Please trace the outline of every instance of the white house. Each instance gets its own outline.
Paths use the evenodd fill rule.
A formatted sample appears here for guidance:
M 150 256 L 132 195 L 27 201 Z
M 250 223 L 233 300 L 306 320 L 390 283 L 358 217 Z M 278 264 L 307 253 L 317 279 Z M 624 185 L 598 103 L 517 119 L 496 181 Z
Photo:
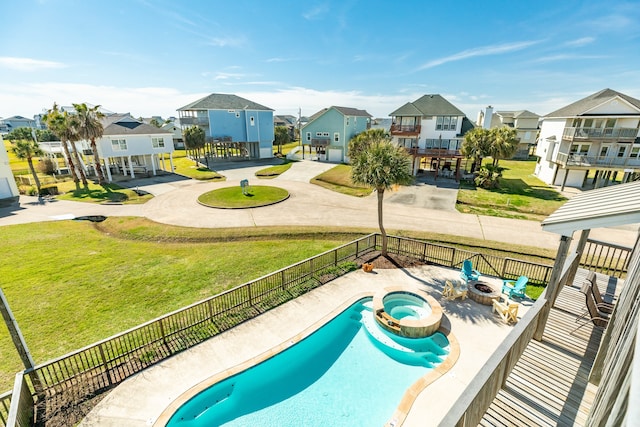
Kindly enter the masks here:
M 486 129 L 498 128 L 505 126 L 513 128 L 517 130 L 518 145 L 517 149 L 512 158 L 517 159 L 528 159 L 531 148 L 535 146 L 540 116 L 527 110 L 507 111 L 508 110 L 493 111 L 493 107 L 489 106 L 484 111 L 480 111 L 476 124 Z
M 399 146 L 407 148 L 413 156 L 413 170 L 414 176 L 421 170 L 441 171 L 445 175 L 459 177 L 460 162 L 463 157 L 460 152 L 465 133 L 474 127 L 473 123 L 467 119 L 464 113 L 439 94 L 427 94 L 412 102 L 407 103 L 390 114 L 392 116 L 391 133 L 394 143 Z
M 539 157 L 535 170 L 535 175 L 548 184 L 579 188 L 605 186 L 614 181 L 621 175 L 622 183 L 636 178 L 640 172 L 640 100 L 610 89 L 604 89 L 547 115 L 543 119 L 535 154 Z
M 9 159 L 7 151 L 6 152 L 4 144 L 1 134 L 0 137 L 0 199 L 4 199 L 18 196 L 19 194 L 18 188 L 16 182 L 9 164 Z
M 145 124 L 127 114 L 112 114 L 107 116 L 102 120 L 104 128 L 103 137 L 96 141 L 98 152 L 103 163 L 108 181 L 112 181 L 114 174 L 130 175 L 134 179 L 137 173 L 156 175 L 158 170 L 173 171 L 173 156 L 174 148 L 172 131 Z

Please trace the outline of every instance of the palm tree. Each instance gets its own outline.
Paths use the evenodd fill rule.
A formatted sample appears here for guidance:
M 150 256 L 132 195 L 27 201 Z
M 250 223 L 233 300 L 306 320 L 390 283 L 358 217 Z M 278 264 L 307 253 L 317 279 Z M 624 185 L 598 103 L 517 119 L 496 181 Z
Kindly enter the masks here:
M 510 158 L 516 152 L 518 143 L 517 130 L 506 126 L 498 128 L 491 129 L 493 139 L 490 151 L 493 159 L 493 166 L 497 166 L 500 159 Z
M 100 120 L 104 117 L 103 113 L 99 111 L 100 105 L 89 108 L 85 103 L 80 104 L 73 104 L 77 114 L 77 126 L 78 136 L 82 139 L 90 141 L 90 145 L 93 152 L 95 168 L 98 178 L 99 184 L 103 184 L 104 180 L 104 176 L 101 165 L 100 157 L 97 148 L 96 139 L 102 137 L 104 130 L 103 126 Z
M 411 160 L 404 148 L 393 146 L 390 137 L 383 132 L 384 137 L 380 138 L 379 129 L 370 129 L 360 134 L 366 134 L 357 138 L 353 145 L 349 143 L 352 166 L 351 178 L 354 183 L 372 186 L 377 191 L 378 215 L 378 222 L 382 237 L 382 256 L 387 256 L 387 235 L 383 225 L 383 203 L 384 191 L 395 185 L 406 185 L 413 181 L 411 170 Z M 366 135 L 371 135 L 371 139 L 367 139 Z
M 51 132 L 55 134 L 60 140 L 65 154 L 70 171 L 70 173 L 75 183 L 76 190 L 80 189 L 78 176 L 76 172 L 75 163 L 73 160 L 67 145 L 67 142 L 76 137 L 75 134 L 75 129 L 72 125 L 70 116 L 66 112 L 62 113 L 60 112 L 56 103 L 52 106 L 43 117 L 43 120 Z
M 476 127 L 465 134 L 463 144 L 461 148 L 462 154 L 469 158 L 471 158 L 473 162 L 472 167 L 470 172 L 474 172 L 477 166 L 482 166 L 482 159 L 485 157 L 490 155 L 490 148 L 492 144 L 492 133 L 487 129 Z
M 355 158 L 361 151 L 366 149 L 375 142 L 391 141 L 389 134 L 382 128 L 373 128 L 362 132 L 356 135 L 349 141 L 348 152 L 350 158 Z
M 41 184 L 37 174 L 34 168 L 32 160 L 34 156 L 42 156 L 43 152 L 37 143 L 31 138 L 17 140 L 13 142 L 14 145 L 12 150 L 18 159 L 27 160 L 29 168 L 34 179 L 38 193 L 40 195 L 41 188 Z

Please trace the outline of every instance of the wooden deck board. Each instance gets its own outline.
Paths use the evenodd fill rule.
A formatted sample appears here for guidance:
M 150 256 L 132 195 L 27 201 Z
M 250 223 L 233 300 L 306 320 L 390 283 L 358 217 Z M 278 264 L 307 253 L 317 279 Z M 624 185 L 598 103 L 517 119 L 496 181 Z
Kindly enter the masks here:
M 603 333 L 589 322 L 575 331 L 581 323 L 575 321 L 583 313 L 585 305 L 584 296 L 579 290 L 588 271 L 580 269 L 572 285 L 564 287 L 558 297 L 555 307 L 551 311 L 542 342 L 531 341 L 520 359 L 510 374 L 504 388 L 500 391 L 487 411 L 480 426 L 581 426 L 585 425 L 589 410 L 598 387 L 588 384 L 588 376 Z M 597 281 L 601 290 L 612 290 L 608 277 L 598 273 Z

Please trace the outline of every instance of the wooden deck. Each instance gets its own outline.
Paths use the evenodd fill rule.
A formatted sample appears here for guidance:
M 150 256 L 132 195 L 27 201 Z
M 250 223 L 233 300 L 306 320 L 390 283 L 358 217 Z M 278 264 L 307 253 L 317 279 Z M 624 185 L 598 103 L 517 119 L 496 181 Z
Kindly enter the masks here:
M 584 312 L 585 298 L 579 289 L 588 271 L 580 269 L 577 274 L 573 285 L 564 287 L 551 311 L 542 342 L 532 340 L 511 373 L 505 386 L 498 394 L 482 419 L 480 426 L 584 426 L 597 388 L 587 382 L 588 376 L 603 333 L 590 322 L 574 331 L 582 323 L 576 323 L 576 319 Z M 597 282 L 601 292 L 614 293 L 616 285 L 623 282 L 598 273 Z

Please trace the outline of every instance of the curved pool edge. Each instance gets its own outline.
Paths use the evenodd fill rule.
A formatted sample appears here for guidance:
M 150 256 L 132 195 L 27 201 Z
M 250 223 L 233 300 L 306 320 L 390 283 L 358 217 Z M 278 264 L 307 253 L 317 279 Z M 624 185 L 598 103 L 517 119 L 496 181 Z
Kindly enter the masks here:
M 303 340 L 312 334 L 341 313 L 360 300 L 373 297 L 372 292 L 362 292 L 352 296 L 326 315 L 299 333 L 270 349 L 229 369 L 220 372 L 202 381 L 188 389 L 171 402 L 152 425 L 154 427 L 165 427 L 175 412 L 190 399 L 215 384 L 229 377 L 237 374 L 259 364 Z
M 256 356 L 218 373 L 213 375 L 189 388 L 170 403 L 152 425 L 154 427 L 166 427 L 171 418 L 178 409 L 192 398 L 217 383 L 261 363 L 305 339 L 358 301 L 368 298 L 373 298 L 375 294 L 371 292 L 361 292 L 350 297 L 344 302 L 307 328 L 276 346 Z M 454 366 L 460 355 L 460 347 L 458 341 L 449 329 L 441 325 L 437 331 L 445 335 L 449 342 L 449 353 L 442 363 L 412 384 L 404 393 L 390 420 L 386 423 L 384 427 L 399 427 L 404 423 L 416 399 L 427 387 L 445 374 Z
M 444 361 L 435 368 L 419 379 L 410 387 L 406 390 L 402 398 L 393 415 L 390 419 L 384 426 L 387 427 L 398 427 L 402 425 L 406 419 L 417 397 L 431 384 L 448 372 L 455 364 L 459 358 L 460 354 L 460 346 L 458 341 L 449 329 L 441 325 L 437 331 L 445 335 L 449 342 L 449 353 Z

